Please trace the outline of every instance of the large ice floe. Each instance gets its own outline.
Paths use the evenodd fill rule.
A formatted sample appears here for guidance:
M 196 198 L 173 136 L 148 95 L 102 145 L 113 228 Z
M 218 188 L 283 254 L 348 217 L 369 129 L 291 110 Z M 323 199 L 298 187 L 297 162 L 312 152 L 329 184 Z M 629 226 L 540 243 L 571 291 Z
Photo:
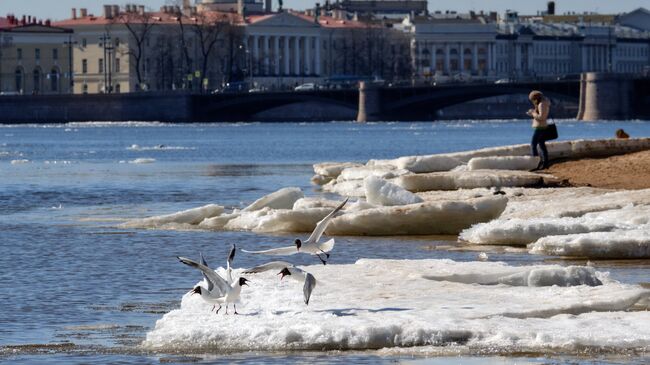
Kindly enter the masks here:
M 375 176 L 368 176 L 364 189 L 370 198 L 368 202 L 361 200 L 349 203 L 331 223 L 325 233 L 332 235 L 384 235 L 425 234 L 457 234 L 463 229 L 480 222 L 486 222 L 499 216 L 506 206 L 507 198 L 501 197 L 425 202 L 418 196 Z M 244 209 L 236 209 L 226 212 L 222 206 L 210 205 L 173 214 L 126 221 L 121 227 L 132 228 L 188 229 L 194 228 L 212 230 L 242 230 L 267 233 L 286 232 L 311 232 L 319 221 L 323 219 L 340 201 L 305 198 L 299 188 L 284 188 L 259 199 Z
M 597 259 L 615 259 L 650 258 L 650 190 L 605 192 L 595 189 L 553 189 L 558 191 L 527 198 L 512 199 L 502 216 L 490 222 L 477 224 L 461 232 L 459 236 L 459 240 L 477 244 L 500 245 L 529 245 L 530 253 L 575 257 L 585 257 Z
M 143 349 L 167 352 L 283 351 L 287 350 L 376 349 L 396 347 L 439 346 L 468 349 L 477 352 L 543 351 L 580 352 L 590 349 L 619 352 L 650 349 L 650 312 L 646 310 L 650 291 L 611 280 L 607 275 L 585 267 L 536 266 L 514 267 L 501 263 L 479 262 L 456 262 L 448 260 L 375 260 L 361 259 L 354 264 L 305 267 L 319 282 L 307 307 L 302 301 L 302 284 L 295 281 L 279 281 L 275 271 L 246 276 L 252 283 L 242 291 L 242 304 L 238 305 L 239 316 L 217 314 L 197 295 L 185 294 L 179 308 L 164 315 L 147 335 L 142 345 Z

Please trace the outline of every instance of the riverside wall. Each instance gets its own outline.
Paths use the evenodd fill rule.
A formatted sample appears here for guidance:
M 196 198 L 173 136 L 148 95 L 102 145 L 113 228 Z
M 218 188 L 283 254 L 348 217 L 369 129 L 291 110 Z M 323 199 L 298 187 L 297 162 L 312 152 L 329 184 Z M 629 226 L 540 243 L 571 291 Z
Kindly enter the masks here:
M 150 121 L 173 122 L 189 122 L 193 120 L 192 109 L 192 99 L 190 95 L 145 93 L 136 93 L 132 94 L 124 94 L 60 95 L 8 96 L 0 96 L 0 123 L 53 123 L 103 121 Z

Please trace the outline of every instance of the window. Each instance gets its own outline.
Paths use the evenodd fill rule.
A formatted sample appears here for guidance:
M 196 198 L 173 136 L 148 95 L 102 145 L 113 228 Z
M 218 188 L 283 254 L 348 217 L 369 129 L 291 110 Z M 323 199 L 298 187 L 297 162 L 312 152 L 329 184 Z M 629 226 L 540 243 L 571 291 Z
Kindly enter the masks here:
M 50 80 L 50 87 L 52 92 L 58 92 L 59 90 L 59 73 L 57 69 L 52 69 L 49 76 Z
M 52 51 L 52 56 L 53 60 L 58 60 L 58 49 L 54 48 Z
M 118 93 L 118 95 L 121 91 L 121 87 L 119 83 L 118 82 L 115 86 L 115 93 Z
M 115 38 L 115 47 L 119 47 L 120 45 L 120 40 L 119 38 Z
M 116 73 L 120 73 L 121 72 L 120 69 L 121 68 L 120 63 L 120 58 L 116 58 L 115 61 L 115 71 Z
M 83 95 L 84 94 L 88 94 L 88 85 L 86 84 L 84 84 L 82 88 Z
M 98 62 L 98 73 L 103 73 L 104 71 L 104 61 L 103 59 L 99 59 Z
M 86 38 L 83 38 L 81 43 L 83 48 L 87 47 L 87 42 Z
M 21 48 L 17 48 L 17 58 L 18 60 L 22 60 L 23 56 L 23 53 Z
M 22 93 L 23 87 L 23 73 L 22 69 L 18 68 L 15 72 L 15 81 L 16 91 L 20 93 Z
M 33 88 L 34 92 L 39 92 L 41 88 L 41 73 L 39 69 L 35 69 L 33 72 Z
M 87 73 L 88 67 L 87 63 L 87 59 L 83 59 L 82 62 L 82 73 L 85 74 Z
M 35 50 L 35 58 L 36 60 L 40 60 L 40 50 L 41 49 L 37 48 Z

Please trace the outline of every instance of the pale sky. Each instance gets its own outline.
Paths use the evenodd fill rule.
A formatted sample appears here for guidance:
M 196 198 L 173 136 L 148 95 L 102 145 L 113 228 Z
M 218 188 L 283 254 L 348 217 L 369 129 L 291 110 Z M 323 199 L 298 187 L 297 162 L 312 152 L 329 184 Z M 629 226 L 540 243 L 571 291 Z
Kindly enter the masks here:
M 41 19 L 49 18 L 56 20 L 70 18 L 70 8 L 88 8 L 90 13 L 101 14 L 102 4 L 116 4 L 135 3 L 147 6 L 156 10 L 167 0 L 135 0 L 131 1 L 119 0 L 0 0 L 0 16 L 5 16 L 8 12 L 17 15 L 34 15 Z M 533 1 L 529 0 L 429 0 L 429 10 L 454 10 L 465 13 L 469 10 L 494 10 L 500 12 L 510 9 L 518 11 L 522 14 L 536 14 L 538 10 L 543 10 L 546 6 L 546 0 Z M 574 11 L 578 12 L 591 11 L 602 13 L 618 13 L 631 11 L 639 7 L 645 7 L 650 9 L 650 0 L 556 0 L 556 10 L 559 14 L 569 11 Z M 318 0 L 284 0 L 284 8 L 302 9 L 313 6 Z M 273 0 L 274 8 L 277 4 L 277 0 Z M 324 0 L 319 1 L 324 4 Z

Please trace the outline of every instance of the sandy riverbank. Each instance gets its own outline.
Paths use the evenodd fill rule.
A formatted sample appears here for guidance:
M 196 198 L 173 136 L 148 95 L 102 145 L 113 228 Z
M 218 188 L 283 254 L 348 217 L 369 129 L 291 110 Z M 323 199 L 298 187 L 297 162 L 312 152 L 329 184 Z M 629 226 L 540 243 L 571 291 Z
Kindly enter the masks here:
M 546 171 L 562 180 L 567 179 L 572 186 L 589 186 L 601 188 L 620 189 L 641 189 L 650 188 L 650 150 L 628 154 L 603 158 L 589 158 L 555 163 Z

